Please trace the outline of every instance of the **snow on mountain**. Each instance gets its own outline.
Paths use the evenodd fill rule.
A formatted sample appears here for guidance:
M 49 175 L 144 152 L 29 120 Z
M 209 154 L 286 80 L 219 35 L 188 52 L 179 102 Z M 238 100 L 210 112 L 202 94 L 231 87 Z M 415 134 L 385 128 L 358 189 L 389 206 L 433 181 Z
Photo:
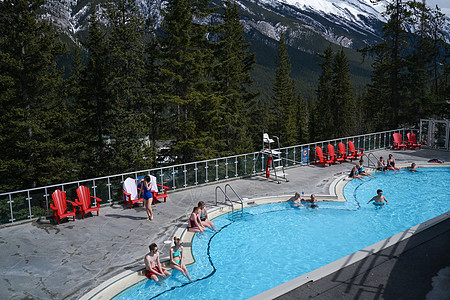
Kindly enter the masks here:
M 370 0 L 235 0 L 241 10 L 243 24 L 246 33 L 254 38 L 269 39 L 263 43 L 268 44 L 278 40 L 281 30 L 286 33 L 287 41 L 290 45 L 300 50 L 312 53 L 316 51 L 315 46 L 320 39 L 350 48 L 359 48 L 381 42 L 381 26 L 387 21 L 382 13 L 385 9 L 385 0 L 373 5 Z M 75 41 L 78 36 L 87 28 L 87 22 L 90 11 L 89 6 L 92 1 L 80 0 L 46 0 L 44 17 L 51 20 Z M 151 17 L 157 26 L 161 23 L 162 19 L 160 8 L 164 4 L 164 0 L 135 0 L 144 17 Z M 447 38 L 450 38 L 450 21 L 444 27 L 447 31 Z M 102 0 L 93 0 L 98 7 Z M 221 5 L 222 0 L 212 0 Z

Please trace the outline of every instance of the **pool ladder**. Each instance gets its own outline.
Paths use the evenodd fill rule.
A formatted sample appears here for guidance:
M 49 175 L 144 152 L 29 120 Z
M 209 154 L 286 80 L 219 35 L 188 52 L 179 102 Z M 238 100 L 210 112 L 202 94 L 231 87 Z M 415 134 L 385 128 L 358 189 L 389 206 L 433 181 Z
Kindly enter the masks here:
M 220 191 L 224 196 L 224 200 L 223 204 L 225 204 L 231 207 L 232 211 L 230 216 L 233 221 L 242 218 L 244 214 L 243 211 L 243 200 L 237 192 L 232 188 L 230 184 L 226 184 L 225 186 L 225 190 L 223 190 L 220 186 L 216 186 L 215 193 L 216 207 L 218 203 L 218 191 Z M 238 200 L 234 200 L 229 197 L 227 193 L 227 188 L 231 190 L 234 194 Z M 236 203 L 238 206 L 240 203 L 240 208 L 235 209 L 234 204 Z
M 377 164 L 378 160 L 375 155 L 371 152 L 367 154 L 365 154 L 362 156 L 363 158 L 366 157 L 367 159 L 367 165 L 366 167 L 370 168 L 377 169 Z M 371 159 L 372 156 L 374 160 Z

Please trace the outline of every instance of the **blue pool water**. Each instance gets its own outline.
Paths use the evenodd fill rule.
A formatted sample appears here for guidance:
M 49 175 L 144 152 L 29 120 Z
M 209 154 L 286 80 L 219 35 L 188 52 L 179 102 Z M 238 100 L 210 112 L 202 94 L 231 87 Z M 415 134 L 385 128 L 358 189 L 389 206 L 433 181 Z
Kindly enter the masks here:
M 353 180 L 345 186 L 344 193 L 348 202 L 344 203 L 321 202 L 319 210 L 308 210 L 304 208 L 293 208 L 287 203 L 277 203 L 252 207 L 245 210 L 245 217 L 240 220 L 232 221 L 226 215 L 213 219 L 220 233 L 208 232 L 202 236 L 196 235 L 193 241 L 193 253 L 197 263 L 187 267 L 195 282 L 191 283 L 176 270 L 172 276 L 159 284 L 149 280 L 145 280 L 120 294 L 114 299 L 226 299 L 246 299 L 327 264 L 450 210 L 450 168 L 421 168 L 416 174 L 405 170 L 395 173 L 377 173 L 374 178 L 363 180 Z M 376 193 L 379 188 L 383 189 L 384 194 L 390 204 L 377 211 L 372 204 L 366 204 Z

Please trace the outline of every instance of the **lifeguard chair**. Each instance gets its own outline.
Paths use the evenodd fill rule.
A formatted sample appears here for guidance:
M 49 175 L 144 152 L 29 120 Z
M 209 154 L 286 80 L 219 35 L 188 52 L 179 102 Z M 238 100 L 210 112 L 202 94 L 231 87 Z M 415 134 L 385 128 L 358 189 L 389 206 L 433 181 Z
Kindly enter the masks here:
M 262 148 L 259 152 L 257 157 L 253 165 L 253 173 L 256 174 L 256 163 L 261 156 L 262 165 L 264 165 L 265 158 L 266 156 L 265 173 L 265 177 L 269 180 L 271 175 L 274 177 L 276 182 L 280 184 L 281 183 L 280 178 L 288 182 L 284 168 L 283 161 L 281 155 L 279 139 L 277 136 L 273 136 L 274 139 L 270 138 L 268 134 L 263 132 Z M 277 148 L 273 149 L 272 146 L 276 142 Z

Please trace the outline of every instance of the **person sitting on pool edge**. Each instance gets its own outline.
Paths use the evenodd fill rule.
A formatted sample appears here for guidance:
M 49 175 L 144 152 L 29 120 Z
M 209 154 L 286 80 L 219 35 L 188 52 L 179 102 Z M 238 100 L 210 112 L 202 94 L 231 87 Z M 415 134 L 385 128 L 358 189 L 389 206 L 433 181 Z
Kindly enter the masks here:
M 304 201 L 304 199 L 300 199 L 300 193 L 296 192 L 294 196 L 287 200 L 288 203 L 289 201 L 292 205 L 292 206 L 296 207 L 303 206 L 302 201 Z
M 172 268 L 177 270 L 183 273 L 184 277 L 185 275 L 192 283 L 192 280 L 183 261 L 183 249 L 181 239 L 175 236 L 174 239 L 174 245 L 170 250 L 170 265 Z
M 193 232 L 199 232 L 203 233 L 205 229 L 205 228 L 201 223 L 201 221 L 199 215 L 199 207 L 194 207 L 192 212 L 189 218 L 188 223 L 188 231 Z
M 372 175 L 366 172 L 365 171 L 363 167 L 364 160 L 362 159 L 359 160 L 360 165 L 359 163 L 358 173 L 361 175 L 368 176 L 370 176 L 374 177 Z
M 214 226 L 214 224 L 210 219 L 209 221 L 208 215 L 206 210 L 204 201 L 200 201 L 198 204 L 199 209 L 200 213 L 200 217 L 201 225 L 207 227 L 208 227 L 217 232 L 217 231 Z
M 377 190 L 377 195 L 375 196 L 370 200 L 366 203 L 368 204 L 372 201 L 374 201 L 374 203 L 373 203 L 376 207 L 380 207 L 381 208 L 384 204 L 384 200 L 388 205 L 388 202 L 386 198 L 382 195 L 382 190 L 380 189 Z
M 359 164 L 356 164 L 352 169 L 350 174 L 349 175 L 350 178 L 355 179 L 357 178 L 360 179 L 362 178 L 362 175 L 359 175 Z
M 164 269 L 161 265 L 159 257 L 158 249 L 157 244 L 153 243 L 149 246 L 150 252 L 145 255 L 144 259 L 145 267 L 146 265 L 145 275 L 147 278 L 153 280 L 157 282 L 159 281 L 158 276 L 164 278 L 171 275 L 171 273 Z
M 377 163 L 377 170 L 380 171 L 385 171 L 386 173 L 386 164 L 384 159 L 382 158 L 384 157 L 380 157 L 379 161 Z
M 394 159 L 392 154 L 389 154 L 387 162 L 387 170 L 394 170 L 392 171 L 400 170 L 400 168 L 396 167 L 396 164 L 395 159 Z

